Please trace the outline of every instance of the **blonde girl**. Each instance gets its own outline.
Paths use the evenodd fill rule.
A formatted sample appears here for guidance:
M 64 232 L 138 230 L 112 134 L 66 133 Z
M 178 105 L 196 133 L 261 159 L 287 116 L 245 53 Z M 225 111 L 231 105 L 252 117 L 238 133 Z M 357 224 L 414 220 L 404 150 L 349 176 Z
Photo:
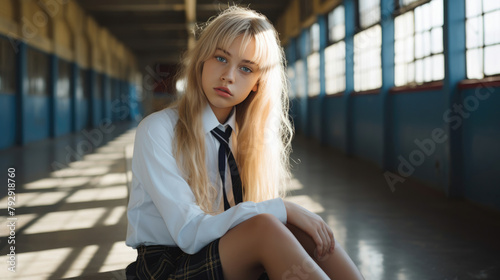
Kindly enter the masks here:
M 128 208 L 128 227 L 126 244 L 138 250 L 138 259 L 127 267 L 127 279 L 279 279 L 363 279 L 343 249 L 335 241 L 332 231 L 320 217 L 295 204 L 282 200 L 283 188 L 289 181 L 289 163 L 290 143 L 293 131 L 287 115 L 288 106 L 284 56 L 275 30 L 270 22 L 262 15 L 246 8 L 230 7 L 208 22 L 203 29 L 195 47 L 185 55 L 182 76 L 186 83 L 185 94 L 173 106 L 150 115 L 141 122 L 137 129 L 132 164 L 133 177 Z

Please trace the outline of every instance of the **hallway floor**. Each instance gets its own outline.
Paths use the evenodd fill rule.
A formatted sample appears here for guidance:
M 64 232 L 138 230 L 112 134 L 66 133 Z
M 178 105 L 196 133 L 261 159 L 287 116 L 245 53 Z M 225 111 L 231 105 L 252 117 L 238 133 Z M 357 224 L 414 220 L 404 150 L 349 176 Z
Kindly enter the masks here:
M 361 270 L 367 280 L 431 280 L 500 279 L 500 213 L 478 206 L 466 201 L 445 198 L 442 194 L 411 180 L 397 185 L 394 191 L 387 184 L 381 170 L 368 163 L 353 158 L 349 158 L 314 141 L 298 137 L 294 141 L 294 175 L 288 199 L 298 203 L 323 217 L 333 229 L 335 236 Z M 7 182 L 0 190 L 0 253 L 1 279 L 123 279 L 125 266 L 136 258 L 135 251 L 125 246 L 127 185 L 127 148 L 133 144 L 135 130 L 132 124 L 120 123 L 106 129 L 96 129 L 0 151 L 0 165 L 2 172 L 2 180 L 6 182 L 9 167 L 15 167 L 16 183 L 14 216 L 8 216 Z M 8 272 L 10 248 L 15 245 L 16 272 Z M 15 221 L 15 230 L 11 232 L 8 225 Z M 8 244 L 8 240 L 15 240 L 16 244 Z

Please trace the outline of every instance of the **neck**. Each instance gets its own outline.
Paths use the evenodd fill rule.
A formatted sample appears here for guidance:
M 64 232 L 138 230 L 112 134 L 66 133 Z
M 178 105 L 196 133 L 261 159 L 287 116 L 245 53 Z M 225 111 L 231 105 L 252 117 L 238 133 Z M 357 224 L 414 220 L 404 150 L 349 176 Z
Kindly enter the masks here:
M 210 104 L 210 106 L 215 115 L 219 122 L 219 123 L 224 124 L 228 119 L 233 109 L 232 107 L 230 108 L 218 108 Z

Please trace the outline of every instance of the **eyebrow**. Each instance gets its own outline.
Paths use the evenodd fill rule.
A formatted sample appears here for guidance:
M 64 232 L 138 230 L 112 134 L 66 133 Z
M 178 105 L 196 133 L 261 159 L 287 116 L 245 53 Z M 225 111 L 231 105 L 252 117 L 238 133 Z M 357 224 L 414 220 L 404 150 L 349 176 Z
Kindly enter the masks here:
M 217 48 L 216 50 L 219 50 L 223 52 L 227 55 L 231 57 L 232 56 L 231 53 L 226 50 L 225 50 L 221 48 Z M 254 62 L 249 60 L 243 59 L 245 60 L 241 60 L 245 63 L 256 65 L 258 64 Z

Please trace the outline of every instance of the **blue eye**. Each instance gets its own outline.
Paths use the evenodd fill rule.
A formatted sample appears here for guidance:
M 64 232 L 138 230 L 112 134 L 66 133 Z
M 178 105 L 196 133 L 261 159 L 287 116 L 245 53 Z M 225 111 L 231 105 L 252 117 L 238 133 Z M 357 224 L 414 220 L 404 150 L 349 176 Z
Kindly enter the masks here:
M 217 61 L 222 62 L 226 62 L 228 61 L 224 58 L 220 56 L 217 56 L 215 57 Z
M 241 67 L 241 68 L 244 72 L 251 73 L 252 71 L 250 68 L 246 67 Z

